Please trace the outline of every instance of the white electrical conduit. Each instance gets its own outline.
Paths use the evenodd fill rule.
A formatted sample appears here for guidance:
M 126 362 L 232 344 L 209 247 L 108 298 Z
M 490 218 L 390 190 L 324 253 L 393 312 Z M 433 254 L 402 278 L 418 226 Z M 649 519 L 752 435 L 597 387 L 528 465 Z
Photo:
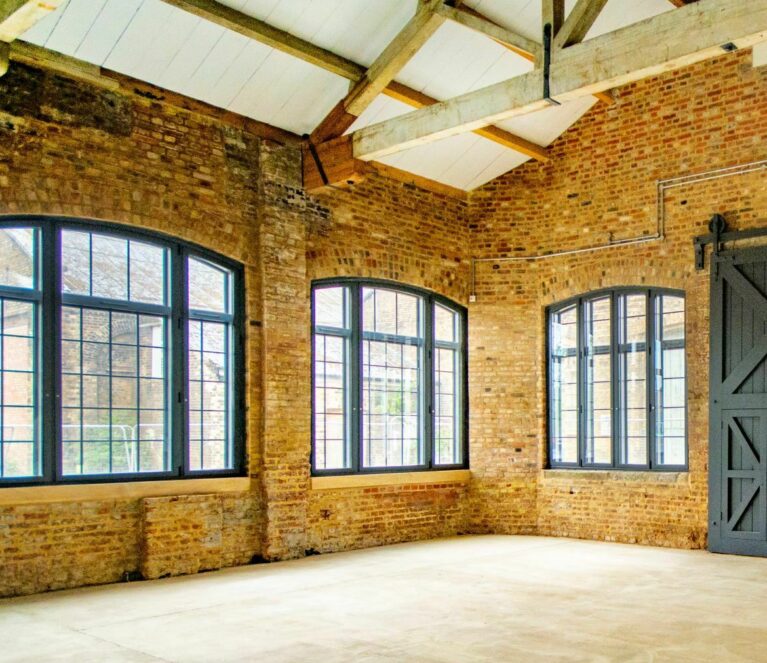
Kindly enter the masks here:
M 767 168 L 767 159 L 728 167 L 710 170 L 704 172 L 656 181 L 657 198 L 656 203 L 656 231 L 651 235 L 644 235 L 637 237 L 615 240 L 611 240 L 605 244 L 575 249 L 564 250 L 529 256 L 509 256 L 490 258 L 471 258 L 471 287 L 470 302 L 476 301 L 476 267 L 478 263 L 507 263 L 546 260 L 552 258 L 591 252 L 623 246 L 665 240 L 665 224 L 666 220 L 665 201 L 665 190 L 681 187 L 701 182 L 750 173 Z

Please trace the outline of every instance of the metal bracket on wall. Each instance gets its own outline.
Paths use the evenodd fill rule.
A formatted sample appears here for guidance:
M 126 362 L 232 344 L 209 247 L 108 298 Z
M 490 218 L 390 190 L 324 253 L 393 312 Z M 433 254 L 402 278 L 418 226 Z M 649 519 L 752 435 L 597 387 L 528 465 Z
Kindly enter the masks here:
M 726 219 L 720 214 L 714 214 L 709 221 L 709 234 L 698 236 L 693 239 L 695 254 L 695 264 L 696 270 L 703 270 L 705 266 L 705 247 L 709 244 L 713 244 L 712 256 L 716 256 L 721 250 L 724 243 L 734 241 L 767 236 L 767 227 L 747 229 L 734 231 L 729 231 Z
M 552 40 L 552 27 L 551 23 L 544 24 L 543 39 L 543 97 L 549 104 L 558 106 L 562 104 L 550 96 L 550 72 L 551 62 Z
M 315 146 L 308 134 L 306 134 L 302 137 L 306 140 L 310 152 L 314 161 L 321 179 L 325 186 L 329 185 L 329 180 L 322 164 Z

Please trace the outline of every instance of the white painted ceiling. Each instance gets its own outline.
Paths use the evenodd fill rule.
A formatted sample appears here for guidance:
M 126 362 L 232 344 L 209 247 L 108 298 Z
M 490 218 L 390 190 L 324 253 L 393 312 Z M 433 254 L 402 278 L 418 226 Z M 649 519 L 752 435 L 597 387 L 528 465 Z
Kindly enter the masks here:
M 310 133 L 347 92 L 349 81 L 156 0 L 70 0 L 24 35 L 24 40 L 300 134 Z M 222 0 L 227 5 L 359 63 L 369 66 L 413 15 L 417 0 Z M 446 22 L 397 76 L 398 81 L 437 99 L 447 99 L 530 71 L 532 64 L 489 39 L 460 25 Z M 471 190 L 527 161 L 528 157 L 474 134 L 463 134 L 381 159 L 386 164 L 465 190 Z M 549 145 L 597 102 L 587 98 L 499 123 L 500 127 L 540 145 Z M 499 23 L 538 41 L 541 0 L 467 0 L 466 4 Z M 673 8 L 669 0 L 609 0 L 587 38 L 608 32 Z M 359 118 L 351 130 L 412 111 L 411 107 L 381 95 Z M 569 11 L 576 0 L 566 0 Z

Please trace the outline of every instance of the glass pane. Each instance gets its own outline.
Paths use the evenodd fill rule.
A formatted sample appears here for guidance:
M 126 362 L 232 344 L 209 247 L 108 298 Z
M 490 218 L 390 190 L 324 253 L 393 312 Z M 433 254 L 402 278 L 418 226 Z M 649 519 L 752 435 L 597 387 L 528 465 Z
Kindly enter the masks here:
M 167 304 L 165 279 L 167 252 L 164 248 L 145 243 L 131 240 L 129 244 L 130 255 L 129 270 L 130 300 L 135 301 L 163 305 Z
M 170 442 L 166 424 L 167 396 L 165 318 L 130 313 L 68 306 L 62 308 L 64 336 L 62 340 L 62 371 L 63 405 L 62 436 L 65 441 L 63 471 L 65 475 L 139 473 L 167 470 Z M 152 453 L 144 450 L 145 430 L 151 431 Z M 154 331 L 149 334 L 141 332 L 147 325 Z
M 188 258 L 188 296 L 190 309 L 202 310 L 221 313 L 230 313 L 230 272 L 222 268 L 205 261 L 195 258 Z
M 647 298 L 643 293 L 634 295 L 619 295 L 618 300 L 618 325 L 619 329 L 618 374 L 619 408 L 618 413 L 621 460 L 622 464 L 647 466 L 648 462 L 647 449 L 647 348 L 646 340 L 647 318 L 646 312 Z
M 551 314 L 550 362 L 551 378 L 550 409 L 551 415 L 551 462 L 576 464 L 578 460 L 578 432 L 577 427 L 578 415 L 577 324 L 577 310 L 575 305 Z
M 36 416 L 39 388 L 36 312 L 36 304 L 0 298 L 0 478 L 30 477 L 39 476 L 41 471 L 40 454 L 40 431 Z
M 91 287 L 93 296 L 124 300 L 128 300 L 128 244 L 127 240 L 111 236 L 92 234 L 91 241 Z
M 686 376 L 684 322 L 684 298 L 675 296 L 665 295 L 656 298 L 656 341 L 655 345 L 656 365 L 655 369 L 656 435 L 655 464 L 660 465 L 684 465 L 686 461 Z
M 63 292 L 76 294 L 91 295 L 91 272 L 90 233 L 65 230 L 61 232 L 62 250 L 62 284 Z
M 328 335 L 315 335 L 314 340 L 315 351 L 314 368 L 314 446 L 315 468 L 321 470 L 347 468 L 351 466 L 349 424 L 349 340 L 343 337 Z
M 189 426 L 189 457 L 190 469 L 194 471 L 222 469 L 231 469 L 233 465 L 232 399 L 231 340 L 231 325 L 224 323 L 190 320 L 188 324 Z M 143 386 L 148 390 L 152 388 L 150 380 Z
M 423 297 L 384 288 L 362 288 L 363 354 L 362 378 L 363 398 L 362 411 L 363 435 L 362 464 L 366 467 L 384 467 L 423 465 L 424 397 L 423 384 L 424 376 Z M 443 452 L 445 457 L 451 453 L 446 443 Z
M 462 455 L 462 429 L 461 352 L 456 349 L 436 348 L 434 354 L 434 388 L 435 408 L 434 429 L 435 461 L 436 465 L 460 464 L 463 460 Z M 415 394 L 411 394 L 411 398 L 406 401 L 405 414 L 413 414 L 418 412 L 418 401 Z
M 437 303 L 434 308 L 435 330 L 435 338 L 437 341 L 450 342 L 457 342 L 459 337 L 459 317 L 458 313 Z
M 420 309 L 421 298 L 416 296 L 402 293 L 396 293 L 396 334 L 404 336 L 416 336 L 419 334 L 420 322 Z
M 612 464 L 612 430 L 611 367 L 610 355 L 611 347 L 611 297 L 598 298 L 584 303 L 585 383 L 586 392 L 584 396 L 585 422 L 585 464 Z
M 345 287 L 334 287 L 330 288 L 319 288 L 314 290 L 314 315 L 315 319 L 314 323 L 316 326 L 327 327 L 342 329 L 348 329 L 350 325 L 349 316 L 349 289 Z
M 402 293 L 382 288 L 362 288 L 362 309 L 363 331 L 419 339 L 423 337 L 422 323 L 423 315 L 423 298 L 406 293 Z
M 37 260 L 37 230 L 30 228 L 2 228 L 0 232 L 0 285 L 31 289 L 35 287 L 35 267 Z

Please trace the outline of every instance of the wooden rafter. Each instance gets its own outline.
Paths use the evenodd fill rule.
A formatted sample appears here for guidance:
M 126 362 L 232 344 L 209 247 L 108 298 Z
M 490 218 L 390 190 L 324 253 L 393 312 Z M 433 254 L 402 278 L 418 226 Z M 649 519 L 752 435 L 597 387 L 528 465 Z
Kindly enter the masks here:
M 746 4 L 729 0 L 700 0 L 679 10 L 660 14 L 639 23 L 560 50 L 551 68 L 551 95 L 559 101 L 565 102 L 722 55 L 722 45 L 732 43 L 741 49 L 767 39 L 767 0 L 750 0 Z M 356 158 L 371 160 L 499 121 L 545 108 L 549 104 L 542 98 L 543 71 L 535 71 L 443 102 L 427 109 L 417 110 L 402 116 L 363 128 L 355 132 L 353 153 Z
M 353 124 L 356 119 L 393 80 L 396 75 L 445 20 L 435 14 L 434 7 L 442 0 L 421 0 L 413 17 L 387 46 L 361 78 L 355 81 L 345 98 L 338 103 L 314 130 L 311 135 L 311 141 L 318 143 L 340 136 Z
M 564 0 L 542 0 L 542 25 L 544 26 L 548 24 L 552 24 L 552 37 L 559 32 L 564 21 L 565 9 Z
M 474 130 L 474 133 L 506 147 L 514 150 L 539 161 L 544 162 L 549 161 L 549 153 L 547 149 L 512 133 L 495 126 L 488 126 Z M 421 108 L 439 103 L 436 99 L 393 81 L 384 92 L 388 96 L 416 108 Z
M 359 83 L 355 85 L 349 95 L 335 106 L 311 134 L 312 143 L 321 143 L 336 138 L 344 133 L 379 92 L 415 108 L 421 108 L 438 103 L 438 100 L 392 80 L 396 72 L 391 68 L 387 71 L 388 83 L 385 87 L 381 87 L 382 81 L 378 72 L 385 70 L 385 63 L 391 62 L 394 57 L 398 57 L 396 66 L 401 68 L 410 56 L 395 55 L 403 52 L 401 36 L 406 35 L 408 41 L 412 46 L 414 30 L 409 27 L 414 24 L 425 26 L 424 18 L 417 16 L 406 26 L 385 50 Z M 547 149 L 498 127 L 489 126 L 475 130 L 478 135 L 540 161 L 549 161 Z M 378 80 L 379 84 L 374 94 L 368 94 L 364 104 L 358 103 L 360 96 L 356 96 L 357 104 L 349 101 L 355 99 L 355 91 L 365 86 L 372 87 L 372 80 Z M 425 39 L 424 32 L 433 33 L 434 25 L 422 28 L 417 40 L 423 43 Z M 439 13 L 432 11 L 441 1 L 428 7 L 421 5 L 422 10 L 429 8 L 436 17 Z M 450 19 L 448 15 L 438 20 L 439 25 L 442 21 Z M 381 66 L 375 65 L 380 61 Z
M 162 0 L 166 3 L 278 50 L 315 65 L 352 81 L 358 80 L 366 73 L 364 67 L 269 24 L 213 0 Z
M 365 74 L 353 87 L 344 101 L 345 111 L 358 117 L 382 91 L 443 23 L 445 19 L 435 10 L 443 0 L 420 0 L 416 14 L 389 44 L 368 69 Z
M 557 48 L 563 48 L 582 41 L 606 4 L 608 0 L 578 0 L 554 38 L 554 46 Z

